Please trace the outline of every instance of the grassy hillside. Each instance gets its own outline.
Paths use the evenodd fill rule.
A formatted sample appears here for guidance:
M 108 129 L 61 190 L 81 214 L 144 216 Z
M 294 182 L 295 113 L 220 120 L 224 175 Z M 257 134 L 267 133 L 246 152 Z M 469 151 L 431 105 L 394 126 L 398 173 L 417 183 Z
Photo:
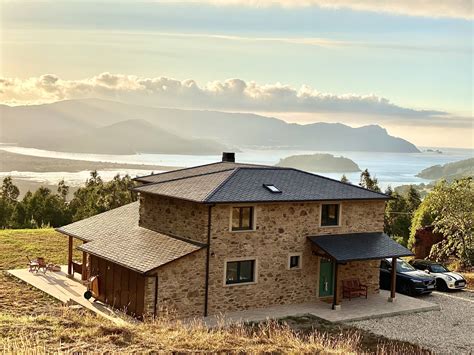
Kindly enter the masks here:
M 48 260 L 63 265 L 67 260 L 67 238 L 50 229 L 36 230 L 0 230 L 0 351 L 7 353 L 33 353 L 87 351 L 102 352 L 143 352 L 156 351 L 169 352 L 174 350 L 179 352 L 274 353 L 356 353 L 364 352 L 391 353 L 422 353 L 421 349 L 411 344 L 395 342 L 346 326 L 329 324 L 314 317 L 300 317 L 290 318 L 283 322 L 267 322 L 257 325 L 240 325 L 209 330 L 198 323 L 185 327 L 180 323 L 165 319 L 160 319 L 119 326 L 84 310 L 67 308 L 57 301 L 37 290 L 7 275 L 4 270 L 14 268 L 23 268 L 26 264 L 26 255 L 35 256 L 43 256 Z

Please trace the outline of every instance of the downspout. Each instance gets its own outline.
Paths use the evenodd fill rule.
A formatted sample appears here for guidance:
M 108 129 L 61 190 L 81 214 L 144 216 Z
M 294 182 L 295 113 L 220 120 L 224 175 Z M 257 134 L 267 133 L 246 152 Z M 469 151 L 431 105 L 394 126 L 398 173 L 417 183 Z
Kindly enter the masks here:
M 205 295 L 204 314 L 205 318 L 208 314 L 208 305 L 209 285 L 209 279 L 210 257 L 210 253 L 211 231 L 211 220 L 212 213 L 211 215 L 213 205 L 209 205 L 208 208 L 208 221 L 207 242 L 206 265 L 205 286 Z

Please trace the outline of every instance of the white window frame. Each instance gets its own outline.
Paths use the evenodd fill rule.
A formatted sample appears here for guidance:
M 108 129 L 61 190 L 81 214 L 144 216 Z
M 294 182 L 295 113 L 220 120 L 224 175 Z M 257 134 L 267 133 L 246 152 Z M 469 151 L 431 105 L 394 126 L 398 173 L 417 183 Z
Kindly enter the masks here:
M 298 270 L 302 269 L 302 253 L 290 253 L 288 256 L 287 269 L 290 270 Z M 299 263 L 297 267 L 290 267 L 291 256 L 292 257 L 294 256 L 298 256 L 299 258 Z
M 257 284 L 258 280 L 258 261 L 257 257 L 253 256 L 252 256 L 247 257 L 229 258 L 224 260 L 224 265 L 223 286 L 226 287 L 240 286 L 251 285 Z M 226 284 L 227 264 L 229 262 L 235 262 L 237 261 L 254 261 L 254 281 L 250 282 L 238 283 Z
M 319 227 L 322 228 L 336 228 L 341 227 L 342 223 L 342 203 L 340 202 L 325 202 L 320 204 L 319 223 Z M 322 211 L 323 205 L 338 205 L 338 224 L 336 225 L 323 226 L 322 223 Z
M 256 231 L 257 217 L 256 209 L 256 205 L 248 204 L 241 204 L 237 205 L 230 205 L 229 212 L 229 232 L 234 233 L 245 233 L 252 232 Z M 233 230 L 232 227 L 232 218 L 233 208 L 235 207 L 251 207 L 252 209 L 252 224 L 251 229 L 239 230 Z

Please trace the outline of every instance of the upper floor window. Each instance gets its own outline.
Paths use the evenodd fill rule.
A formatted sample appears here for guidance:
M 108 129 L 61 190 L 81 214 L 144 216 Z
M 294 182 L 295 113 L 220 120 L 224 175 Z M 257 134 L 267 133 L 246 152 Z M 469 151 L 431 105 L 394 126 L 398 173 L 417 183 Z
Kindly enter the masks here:
M 252 207 L 232 207 L 232 231 L 252 230 L 253 228 L 254 220 L 253 222 L 254 208 Z
M 321 215 L 321 226 L 338 226 L 339 224 L 339 212 L 340 208 L 339 204 L 323 204 L 321 208 L 322 208 Z

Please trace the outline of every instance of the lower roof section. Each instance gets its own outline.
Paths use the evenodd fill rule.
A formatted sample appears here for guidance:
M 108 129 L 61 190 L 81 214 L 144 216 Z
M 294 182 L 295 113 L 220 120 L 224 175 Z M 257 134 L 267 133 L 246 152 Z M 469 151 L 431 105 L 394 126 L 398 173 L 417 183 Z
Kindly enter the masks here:
M 135 202 L 68 225 L 57 229 L 58 232 L 86 241 L 78 249 L 115 263 L 140 273 L 145 273 L 200 249 L 205 245 L 176 238 L 138 226 L 139 212 L 139 203 Z
M 369 233 L 357 233 L 332 235 L 312 236 L 308 239 L 337 262 L 345 262 L 361 260 L 381 259 L 391 257 L 410 256 L 414 254 L 409 250 L 396 242 L 383 232 L 373 232 Z

